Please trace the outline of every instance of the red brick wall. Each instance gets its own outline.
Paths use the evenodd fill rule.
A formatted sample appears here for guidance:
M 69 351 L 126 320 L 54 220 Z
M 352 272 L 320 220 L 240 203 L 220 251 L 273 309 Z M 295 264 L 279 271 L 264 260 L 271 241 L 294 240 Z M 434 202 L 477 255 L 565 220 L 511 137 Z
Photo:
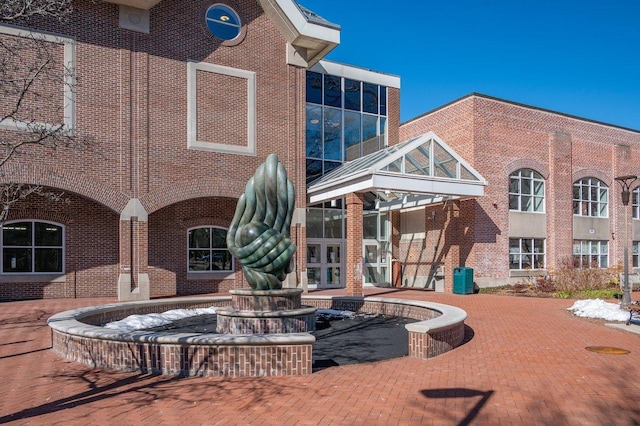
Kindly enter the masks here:
M 509 234 L 508 175 L 521 167 L 530 167 L 541 173 L 546 180 L 547 244 L 547 267 L 551 269 L 558 267 L 563 259 L 572 255 L 572 183 L 579 176 L 597 176 L 610 186 L 610 218 L 612 232 L 623 232 L 623 211 L 620 206 L 618 186 L 612 182 L 615 176 L 630 173 L 639 174 L 640 146 L 640 133 L 588 121 L 486 97 L 472 95 L 403 124 L 400 129 L 400 141 L 432 130 L 477 170 L 490 183 L 485 189 L 485 196 L 473 201 L 466 201 L 461 204 L 460 243 L 460 263 L 474 268 L 474 277 L 506 282 L 509 275 L 507 254 Z M 620 239 L 611 240 L 610 263 L 614 264 L 619 261 L 622 250 Z M 631 147 L 622 152 L 619 145 Z
M 119 234 L 129 232 L 130 223 L 135 223 L 134 272 L 144 272 L 148 244 L 148 269 L 152 296 L 223 291 L 244 285 L 240 271 L 231 280 L 186 280 L 186 228 L 204 224 L 229 227 L 236 201 L 258 165 L 271 153 L 277 153 L 296 189 L 298 207 L 305 205 L 304 118 L 304 70 L 286 64 L 286 43 L 280 32 L 255 1 L 229 1 L 247 25 L 246 37 L 236 46 L 225 46 L 209 34 L 203 22 L 207 3 L 165 0 L 150 10 L 150 34 L 144 34 L 118 28 L 118 5 L 75 1 L 73 14 L 66 25 L 42 19 L 31 22 L 33 27 L 76 39 L 76 66 L 78 77 L 76 96 L 78 134 L 90 142 L 90 148 L 81 151 L 65 148 L 49 151 L 38 148 L 25 148 L 24 155 L 15 158 L 3 168 L 7 180 L 42 184 L 80 195 L 68 206 L 60 207 L 73 221 L 66 240 L 69 259 L 74 259 L 74 275 L 67 274 L 66 284 L 0 284 L 3 298 L 116 296 L 119 267 L 131 261 L 129 244 L 119 244 Z M 257 154 L 253 156 L 187 149 L 187 61 L 203 62 L 255 72 L 257 105 Z M 219 105 L 225 95 L 224 89 L 214 90 L 205 79 L 199 82 L 201 113 L 198 130 L 207 136 L 237 146 L 247 133 L 246 106 L 238 104 L 238 96 L 231 96 L 232 106 Z M 119 222 L 120 213 L 131 198 L 138 198 L 149 215 L 147 243 L 145 222 Z M 295 242 L 304 232 L 303 228 L 292 235 Z
M 65 273 L 52 282 L 41 282 L 35 277 L 24 276 L 17 282 L 17 276 L 3 276 L 0 285 L 0 300 L 78 297 L 112 297 L 116 295 L 117 267 L 119 259 L 117 238 L 118 230 L 118 215 L 103 206 L 84 198 L 68 194 L 69 203 L 55 203 L 46 201 L 39 197 L 32 197 L 29 202 L 21 202 L 13 206 L 7 219 L 10 221 L 24 219 L 51 221 L 64 226 L 66 241 L 64 250 L 65 256 Z

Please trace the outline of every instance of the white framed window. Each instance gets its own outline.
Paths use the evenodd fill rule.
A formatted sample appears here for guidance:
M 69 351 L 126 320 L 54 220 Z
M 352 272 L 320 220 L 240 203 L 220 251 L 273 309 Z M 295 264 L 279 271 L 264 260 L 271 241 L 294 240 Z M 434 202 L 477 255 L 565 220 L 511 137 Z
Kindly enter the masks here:
M 632 267 L 635 268 L 640 268 L 640 241 L 633 241 L 632 246 Z
M 5 222 L 2 226 L 2 274 L 41 274 L 64 273 L 64 226 L 51 222 L 28 220 Z
M 545 183 L 543 177 L 537 172 L 531 169 L 519 169 L 511 174 L 509 178 L 509 209 L 513 211 L 528 212 L 544 213 L 545 209 Z
M 598 179 L 587 177 L 574 182 L 573 187 L 573 214 L 579 216 L 603 217 L 604 218 L 608 217 L 608 186 Z
M 546 264 L 545 251 L 545 239 L 527 238 L 509 238 L 509 270 L 538 270 L 545 269 Z
M 234 263 L 233 258 L 226 245 L 227 230 L 223 228 L 212 226 L 189 228 L 187 237 L 188 253 L 188 272 L 232 272 L 234 269 Z
M 606 268 L 609 266 L 608 245 L 607 241 L 575 240 L 573 241 L 573 252 L 574 266 L 582 268 Z
M 640 186 L 637 186 L 632 192 L 631 200 L 632 208 L 632 218 L 635 219 L 640 219 Z

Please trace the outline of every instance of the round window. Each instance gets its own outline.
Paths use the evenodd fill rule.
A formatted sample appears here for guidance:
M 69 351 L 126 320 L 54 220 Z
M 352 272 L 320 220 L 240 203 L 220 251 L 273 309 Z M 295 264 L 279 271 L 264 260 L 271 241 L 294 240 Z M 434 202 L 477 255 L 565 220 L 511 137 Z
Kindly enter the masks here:
M 233 9 L 223 4 L 214 4 L 207 9 L 205 16 L 205 20 L 207 27 L 212 34 L 218 38 L 224 40 L 232 40 L 238 37 L 241 33 L 242 24 L 238 15 Z

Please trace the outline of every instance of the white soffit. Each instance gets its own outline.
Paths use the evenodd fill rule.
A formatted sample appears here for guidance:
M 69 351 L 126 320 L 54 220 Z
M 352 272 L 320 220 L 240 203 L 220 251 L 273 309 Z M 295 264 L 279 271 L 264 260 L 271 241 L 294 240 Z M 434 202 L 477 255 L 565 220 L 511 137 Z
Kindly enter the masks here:
M 300 56 L 306 61 L 308 67 L 314 65 L 340 43 L 340 27 L 327 21 L 325 25 L 320 24 L 317 20 L 312 20 L 307 18 L 294 0 L 258 0 L 264 11 L 278 27 L 285 38 L 297 51 Z
M 322 60 L 309 69 L 312 71 L 336 76 L 385 86 L 400 89 L 400 77 L 389 74 L 382 73 L 367 69 L 325 60 Z
M 405 195 L 410 195 L 411 202 L 415 205 L 422 205 L 445 198 L 466 198 L 483 196 L 487 181 L 432 131 L 423 135 L 346 163 L 312 183 L 307 189 L 308 202 L 313 204 L 339 198 L 353 192 L 376 192 L 389 195 L 385 204 L 387 209 L 406 208 L 402 200 L 409 200 Z M 434 154 L 434 148 L 425 156 L 427 173 L 421 174 L 391 171 L 389 166 L 408 160 L 411 153 L 426 145 L 442 150 L 455 165 L 455 176 L 445 177 L 437 175 L 436 170 L 441 168 Z M 463 174 L 467 177 L 462 179 Z

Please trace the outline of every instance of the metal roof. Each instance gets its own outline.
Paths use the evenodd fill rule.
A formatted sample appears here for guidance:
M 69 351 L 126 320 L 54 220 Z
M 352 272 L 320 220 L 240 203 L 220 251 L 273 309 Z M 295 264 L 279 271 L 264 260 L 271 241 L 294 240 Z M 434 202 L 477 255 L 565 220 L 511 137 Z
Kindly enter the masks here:
M 313 204 L 339 198 L 354 192 L 376 192 L 381 200 L 377 208 L 385 210 L 402 209 L 440 202 L 446 199 L 460 199 L 483 196 L 485 187 L 488 183 L 478 172 L 432 131 L 406 141 L 343 164 L 310 184 L 307 189 L 308 201 Z

